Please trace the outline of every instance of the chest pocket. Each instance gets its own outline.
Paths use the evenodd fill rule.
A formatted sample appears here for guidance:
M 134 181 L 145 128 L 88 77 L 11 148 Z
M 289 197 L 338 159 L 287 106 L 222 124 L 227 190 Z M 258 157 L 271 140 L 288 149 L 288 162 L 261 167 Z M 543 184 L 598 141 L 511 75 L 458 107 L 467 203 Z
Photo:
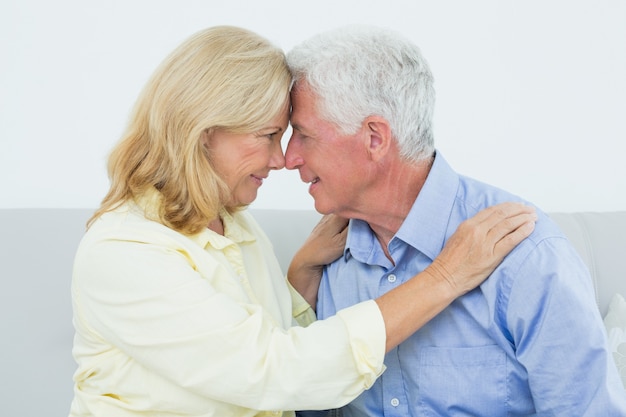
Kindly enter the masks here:
M 486 416 L 495 417 L 507 415 L 506 354 L 497 346 L 488 346 L 453 348 L 431 347 L 423 348 L 420 357 L 419 377 L 420 385 L 420 409 L 424 416 Z

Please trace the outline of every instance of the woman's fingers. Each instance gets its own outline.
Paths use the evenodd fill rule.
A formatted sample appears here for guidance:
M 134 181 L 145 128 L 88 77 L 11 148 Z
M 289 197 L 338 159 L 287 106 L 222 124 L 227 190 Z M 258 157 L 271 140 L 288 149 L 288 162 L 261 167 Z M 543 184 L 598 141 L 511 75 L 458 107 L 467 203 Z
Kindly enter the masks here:
M 307 265 L 319 267 L 332 262 L 342 254 L 346 241 L 348 220 L 334 215 L 325 215 L 314 228 L 301 249 L 303 253 L 307 254 Z
M 498 256 L 504 257 L 507 254 L 518 244 L 532 233 L 537 216 L 534 207 L 520 203 L 507 202 L 492 206 L 479 212 L 473 217 L 465 221 L 470 224 L 474 224 L 481 229 L 476 233 L 486 232 L 486 244 L 492 244 L 494 253 Z
M 532 232 L 536 218 L 535 208 L 517 203 L 503 203 L 483 210 L 471 218 L 460 224 L 456 232 L 450 237 L 440 255 L 433 263 L 432 268 L 438 276 L 445 278 L 461 294 L 472 289 L 483 281 L 499 264 L 506 255 L 518 244 Z
M 490 233 L 495 241 L 494 252 L 497 256 L 503 258 L 522 241 L 531 234 L 534 229 L 537 216 L 534 211 L 531 213 L 523 213 L 510 217 L 495 225 L 490 231 Z
M 518 215 L 529 214 L 535 213 L 534 207 L 522 203 L 512 202 L 504 202 L 489 207 L 482 210 L 466 221 L 468 222 L 485 223 L 486 227 L 491 228 L 506 220 L 514 217 Z

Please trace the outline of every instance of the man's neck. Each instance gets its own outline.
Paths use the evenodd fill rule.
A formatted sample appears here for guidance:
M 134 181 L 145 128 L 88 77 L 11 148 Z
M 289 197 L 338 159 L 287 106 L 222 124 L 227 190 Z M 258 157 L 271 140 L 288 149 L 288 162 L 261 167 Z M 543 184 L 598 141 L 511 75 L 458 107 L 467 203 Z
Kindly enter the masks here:
M 367 222 L 375 234 L 387 256 L 391 259 L 387 251 L 387 247 L 390 241 L 397 232 L 406 218 L 425 182 L 432 165 L 432 158 L 422 163 L 397 163 L 387 169 L 369 195 L 368 200 L 368 205 L 363 212 L 351 217 L 362 219 Z

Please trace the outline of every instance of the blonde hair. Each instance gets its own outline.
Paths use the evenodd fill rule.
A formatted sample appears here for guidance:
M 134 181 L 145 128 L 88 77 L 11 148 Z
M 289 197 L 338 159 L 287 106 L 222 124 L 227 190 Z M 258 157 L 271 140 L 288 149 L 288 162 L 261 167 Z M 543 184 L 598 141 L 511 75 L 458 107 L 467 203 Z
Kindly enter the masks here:
M 186 234 L 197 233 L 216 217 L 229 199 L 230 191 L 211 166 L 208 151 L 201 143 L 201 136 L 219 129 L 235 133 L 256 132 L 288 105 L 291 78 L 283 52 L 258 35 L 245 29 L 227 26 L 220 26 L 207 29 L 195 34 L 173 51 L 157 69 L 138 98 L 125 133 L 109 157 L 108 170 L 111 186 L 100 207 L 89 221 L 88 226 L 101 215 L 153 188 L 159 191 L 161 199 L 158 222 Z

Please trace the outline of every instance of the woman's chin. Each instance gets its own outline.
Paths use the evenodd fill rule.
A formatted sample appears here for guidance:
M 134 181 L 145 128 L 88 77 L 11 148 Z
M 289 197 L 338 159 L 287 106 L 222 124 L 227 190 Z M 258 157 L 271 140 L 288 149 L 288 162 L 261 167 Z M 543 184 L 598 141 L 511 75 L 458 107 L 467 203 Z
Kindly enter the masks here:
M 247 206 L 251 204 L 255 201 L 257 197 L 257 193 L 256 190 L 253 192 L 249 192 L 242 195 L 236 196 L 234 196 L 232 206 L 236 207 Z

